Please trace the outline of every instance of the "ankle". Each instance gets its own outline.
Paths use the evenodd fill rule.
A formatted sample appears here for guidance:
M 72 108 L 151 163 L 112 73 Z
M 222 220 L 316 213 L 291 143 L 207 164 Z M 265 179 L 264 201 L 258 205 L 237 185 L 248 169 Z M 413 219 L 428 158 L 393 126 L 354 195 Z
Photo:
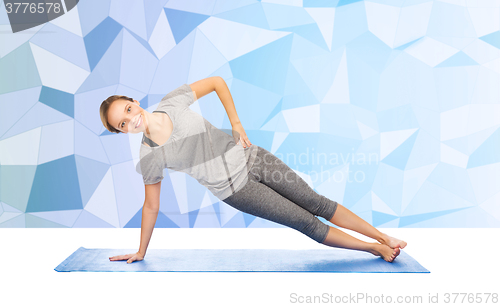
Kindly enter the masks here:
M 379 232 L 379 236 L 376 239 L 379 243 L 384 244 L 386 244 L 387 239 L 387 235 L 381 232 Z
M 368 249 L 366 250 L 369 252 L 373 254 L 378 255 L 379 253 L 380 244 L 378 243 L 368 243 L 370 244 Z

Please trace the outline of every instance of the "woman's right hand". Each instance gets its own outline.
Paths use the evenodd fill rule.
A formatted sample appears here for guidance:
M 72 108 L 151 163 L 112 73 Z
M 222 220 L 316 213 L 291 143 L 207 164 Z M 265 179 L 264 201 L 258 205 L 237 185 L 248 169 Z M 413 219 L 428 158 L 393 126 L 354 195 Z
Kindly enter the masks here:
M 109 258 L 110 261 L 123 260 L 127 260 L 127 263 L 131 263 L 134 261 L 140 261 L 144 259 L 144 256 L 138 252 L 137 253 L 131 254 L 122 255 L 110 257 Z

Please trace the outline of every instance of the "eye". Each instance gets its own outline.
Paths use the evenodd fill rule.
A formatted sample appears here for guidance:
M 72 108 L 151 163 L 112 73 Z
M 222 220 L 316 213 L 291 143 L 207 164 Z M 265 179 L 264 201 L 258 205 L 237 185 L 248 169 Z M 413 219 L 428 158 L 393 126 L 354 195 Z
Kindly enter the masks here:
M 123 122 L 121 126 L 122 129 L 123 127 L 125 122 Z M 131 107 L 128 107 L 127 111 L 130 111 Z

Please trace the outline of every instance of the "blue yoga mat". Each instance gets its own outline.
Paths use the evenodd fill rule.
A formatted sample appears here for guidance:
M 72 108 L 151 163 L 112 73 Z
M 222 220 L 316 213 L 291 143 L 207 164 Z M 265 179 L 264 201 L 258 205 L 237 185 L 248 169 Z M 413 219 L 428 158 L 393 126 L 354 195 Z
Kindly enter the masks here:
M 94 272 L 148 272 L 155 271 L 164 272 L 168 271 L 177 272 L 333 272 L 356 273 L 431 273 L 403 250 L 397 258 L 391 263 L 387 262 L 381 258 L 366 252 L 336 248 L 328 249 L 302 250 L 278 249 L 150 249 L 143 260 L 128 264 L 126 260 L 116 261 L 110 261 L 108 257 L 113 256 L 134 253 L 138 250 L 130 249 L 89 249 L 81 247 L 54 269 L 59 272 L 81 271 Z

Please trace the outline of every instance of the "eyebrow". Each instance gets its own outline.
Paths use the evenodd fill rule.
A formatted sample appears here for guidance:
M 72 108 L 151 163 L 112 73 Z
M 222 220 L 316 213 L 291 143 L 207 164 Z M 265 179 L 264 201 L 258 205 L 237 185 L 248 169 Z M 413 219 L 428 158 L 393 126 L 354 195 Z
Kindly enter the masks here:
M 129 104 L 128 102 L 125 107 L 124 112 L 126 111 L 127 107 Z M 121 126 L 119 125 L 123 122 L 120 121 L 118 126 Z M 118 128 L 118 130 L 122 129 L 120 128 L 122 127 Z

